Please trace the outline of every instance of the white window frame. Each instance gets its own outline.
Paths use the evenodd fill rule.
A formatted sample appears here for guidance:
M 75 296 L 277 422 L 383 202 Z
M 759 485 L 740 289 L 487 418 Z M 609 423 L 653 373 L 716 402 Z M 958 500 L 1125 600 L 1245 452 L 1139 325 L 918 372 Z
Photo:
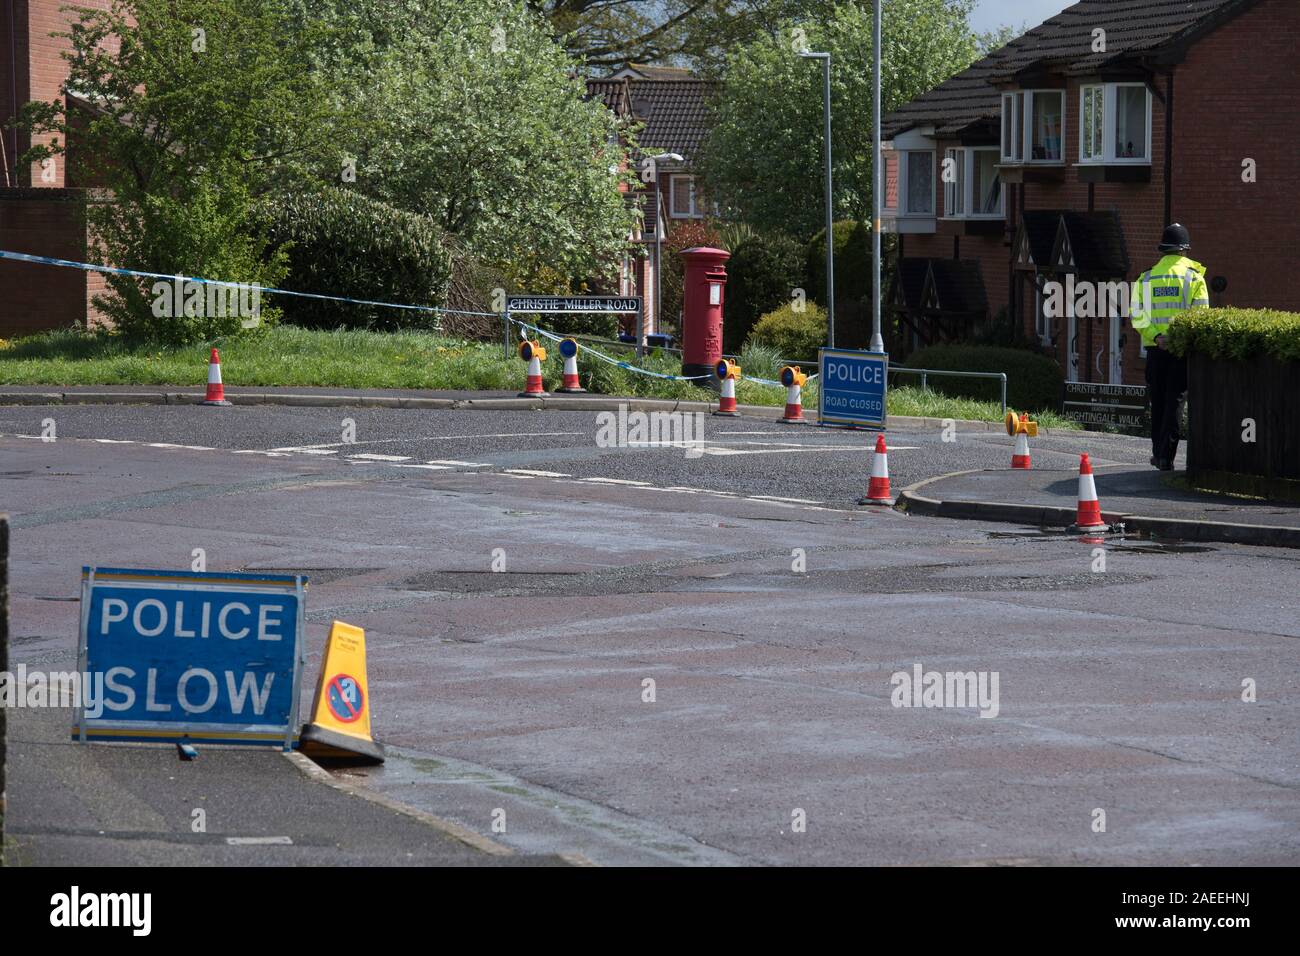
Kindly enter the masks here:
M 937 215 L 937 193 L 936 182 L 937 178 L 936 149 L 899 149 L 898 187 L 899 206 L 897 212 L 897 219 L 935 219 Z M 908 178 L 908 162 L 910 155 L 916 153 L 925 153 L 930 157 L 931 179 L 930 212 L 911 212 L 908 208 L 909 187 Z
M 1092 83 L 1081 85 L 1079 92 L 1080 123 L 1079 138 L 1079 164 L 1084 165 L 1152 165 L 1153 125 L 1153 98 L 1146 84 L 1139 82 L 1119 82 L 1115 83 Z M 1118 88 L 1142 88 L 1146 94 L 1146 140 L 1144 157 L 1123 157 L 1116 155 L 1114 148 L 1117 117 Z M 1085 90 L 1103 90 L 1103 116 L 1101 132 L 1102 151 L 1100 156 L 1086 156 L 1084 145 L 1084 126 L 1082 119 Z
M 669 179 L 669 198 L 668 207 L 669 217 L 677 219 L 704 219 L 704 213 L 699 207 L 694 174 L 670 174 Z M 689 210 L 684 212 L 677 209 L 676 202 L 676 193 L 675 182 L 680 179 L 687 179 L 690 183 L 689 193 L 690 197 Z
M 1022 165 L 1061 166 L 1065 165 L 1068 119 L 1066 107 L 1066 90 L 1041 87 L 1003 92 L 1002 99 L 999 152 L 1002 165 Z M 1061 105 L 1060 157 L 1054 159 L 1032 159 L 1032 133 L 1033 101 L 1037 95 L 1050 95 L 1059 97 Z M 1005 129 L 1009 118 L 1013 121 L 1011 141 L 1017 143 L 1021 149 L 1019 157 L 1006 151 L 1008 140 Z M 1018 112 L 1014 107 L 1008 109 L 1008 103 L 1014 103 L 1018 97 L 1021 101 L 1021 108 Z
M 1005 218 L 1005 186 L 999 188 L 999 207 L 996 213 L 978 213 L 973 211 L 977 205 L 974 190 L 975 154 L 981 152 L 989 152 L 1000 158 L 1001 146 L 995 147 L 956 147 L 945 150 L 945 158 L 956 158 L 960 166 L 960 182 L 944 183 L 944 214 L 942 218 L 946 220 L 996 220 Z M 957 185 L 963 186 L 962 204 L 964 210 L 957 215 L 952 212 Z

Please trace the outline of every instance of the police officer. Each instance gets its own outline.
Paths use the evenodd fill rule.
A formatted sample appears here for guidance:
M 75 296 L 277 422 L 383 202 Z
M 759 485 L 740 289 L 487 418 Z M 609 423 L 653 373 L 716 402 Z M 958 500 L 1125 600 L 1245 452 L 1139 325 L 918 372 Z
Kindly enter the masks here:
M 1132 325 L 1140 334 L 1147 351 L 1145 374 L 1151 406 L 1152 464 L 1162 470 L 1172 470 L 1180 438 L 1182 408 L 1187 386 L 1187 362 L 1168 351 L 1169 325 L 1188 309 L 1209 307 L 1204 266 L 1185 255 L 1191 248 L 1190 234 L 1184 226 L 1175 222 L 1165 228 L 1158 250 L 1165 256 L 1133 283 L 1130 311 Z

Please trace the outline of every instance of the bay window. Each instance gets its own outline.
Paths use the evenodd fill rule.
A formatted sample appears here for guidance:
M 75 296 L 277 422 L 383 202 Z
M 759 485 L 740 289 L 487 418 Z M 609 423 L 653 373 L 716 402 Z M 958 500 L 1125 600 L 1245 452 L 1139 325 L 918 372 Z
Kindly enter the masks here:
M 1151 96 L 1145 85 L 1140 83 L 1108 83 L 1082 86 L 1080 92 L 1080 163 L 1149 164 L 1151 160 Z
M 945 218 L 1000 218 L 1003 214 L 1001 181 L 997 168 L 999 152 L 997 147 L 961 147 L 947 150 L 945 154 L 945 195 L 944 210 Z
M 1062 163 L 1065 121 L 1064 90 L 1025 90 L 1002 94 L 1002 138 L 1001 161 L 1006 164 L 1033 163 Z

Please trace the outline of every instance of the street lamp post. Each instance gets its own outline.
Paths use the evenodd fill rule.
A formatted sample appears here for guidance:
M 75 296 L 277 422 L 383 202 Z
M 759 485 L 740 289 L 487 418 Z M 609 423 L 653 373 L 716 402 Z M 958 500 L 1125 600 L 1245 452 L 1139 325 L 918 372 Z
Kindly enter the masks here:
M 828 325 L 828 348 L 834 348 L 834 320 L 833 213 L 832 186 L 831 106 L 830 77 L 831 54 L 827 52 L 814 52 L 802 51 L 798 54 L 804 58 L 821 60 L 823 66 L 824 92 L 824 145 L 825 187 L 826 251 L 826 302 Z
M 654 164 L 656 191 L 656 198 L 654 302 L 654 327 L 657 333 L 661 330 L 661 259 L 664 224 L 662 192 L 662 186 L 659 171 L 659 163 L 663 162 L 684 163 L 684 157 L 678 153 L 668 152 L 649 157 Z M 644 310 L 638 313 L 637 341 L 636 350 L 638 355 L 642 354 L 644 338 L 643 318 Z
M 874 129 L 873 148 L 873 222 L 872 234 L 873 238 L 872 331 L 870 350 L 874 352 L 885 352 L 881 329 L 882 276 L 881 245 L 882 191 L 882 78 L 881 74 L 882 56 L 882 12 L 883 0 L 876 0 L 874 7 L 873 42 L 874 57 L 873 72 L 873 125 Z

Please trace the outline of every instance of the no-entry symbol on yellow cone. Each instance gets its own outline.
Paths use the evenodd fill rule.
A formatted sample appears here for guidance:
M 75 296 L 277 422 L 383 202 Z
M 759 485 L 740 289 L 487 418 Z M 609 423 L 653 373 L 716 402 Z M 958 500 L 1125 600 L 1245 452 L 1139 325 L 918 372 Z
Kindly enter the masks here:
M 300 750 L 308 756 L 337 759 L 363 758 L 377 762 L 384 761 L 384 749 L 371 736 L 366 670 L 364 629 L 335 620 L 331 627 L 314 702 L 312 722 L 303 727 L 300 737 Z

